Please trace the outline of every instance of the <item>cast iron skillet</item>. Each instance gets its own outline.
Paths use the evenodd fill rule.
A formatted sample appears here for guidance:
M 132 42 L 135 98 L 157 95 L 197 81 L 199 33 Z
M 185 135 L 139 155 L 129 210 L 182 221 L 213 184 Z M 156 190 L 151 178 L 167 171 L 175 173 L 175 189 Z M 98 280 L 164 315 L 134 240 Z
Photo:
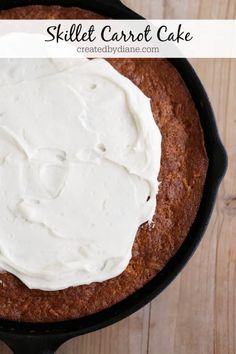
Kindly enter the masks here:
M 220 182 L 226 170 L 227 164 L 227 156 L 219 137 L 213 112 L 207 95 L 201 83 L 193 69 L 186 59 L 170 59 L 171 63 L 176 67 L 184 80 L 190 92 L 198 110 L 204 132 L 205 143 L 209 161 L 209 165 L 202 199 L 198 213 L 196 218 L 187 237 L 176 254 L 168 263 L 160 273 L 142 288 L 121 302 L 111 307 L 96 314 L 79 319 L 56 323 L 46 324 L 38 324 L 0 320 L 0 338 L 7 343 L 14 353 L 29 354 L 40 354 L 53 353 L 64 342 L 70 338 L 94 331 L 112 324 L 135 312 L 150 301 L 162 291 L 172 281 L 185 265 L 192 255 L 202 237 L 208 223 L 213 207 Z M 32 0 L 12 0 L 9 5 L 9 1 L 1 0 L 0 9 L 6 9 L 11 7 L 24 6 L 30 4 L 37 4 L 71 6 L 78 6 L 113 18 L 134 19 L 142 19 L 140 16 L 125 6 L 118 0 Z

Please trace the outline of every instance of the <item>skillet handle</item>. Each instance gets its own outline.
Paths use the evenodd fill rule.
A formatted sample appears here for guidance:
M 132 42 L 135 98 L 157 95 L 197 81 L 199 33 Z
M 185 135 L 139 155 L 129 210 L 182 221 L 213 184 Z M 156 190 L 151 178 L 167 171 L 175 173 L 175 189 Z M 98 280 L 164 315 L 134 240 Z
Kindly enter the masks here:
M 30 336 L 26 335 L 16 336 L 12 334 L 9 336 L 4 336 L 3 337 L 1 333 L 1 339 L 7 344 L 14 354 L 54 354 L 59 347 L 69 338 L 64 338 L 41 336 Z

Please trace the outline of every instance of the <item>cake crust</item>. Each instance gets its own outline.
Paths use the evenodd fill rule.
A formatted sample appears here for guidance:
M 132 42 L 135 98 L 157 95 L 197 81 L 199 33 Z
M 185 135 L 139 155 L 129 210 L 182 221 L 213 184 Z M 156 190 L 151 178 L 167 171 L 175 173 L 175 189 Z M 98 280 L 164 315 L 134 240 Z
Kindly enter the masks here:
M 156 275 L 176 252 L 185 238 L 195 218 L 200 203 L 207 170 L 208 162 L 199 117 L 193 101 L 182 79 L 177 71 L 167 59 L 129 59 L 108 59 L 114 68 L 134 82 L 151 100 L 153 115 L 162 135 L 162 152 L 160 173 L 158 178 L 161 183 L 158 194 L 156 212 L 151 225 L 143 224 L 139 229 L 133 247 L 132 258 L 126 270 L 118 277 L 99 283 L 68 288 L 64 290 L 51 292 L 38 290 L 30 290 L 18 279 L 10 273 L 0 273 L 0 318 L 20 321 L 39 322 L 53 322 L 77 318 L 94 313 L 109 307 L 125 298 L 140 288 Z M 65 8 L 57 6 L 30 6 L 3 11 L 0 11 L 0 19 L 53 18 L 58 19 L 81 18 L 85 19 L 100 18 L 97 14 L 77 8 Z

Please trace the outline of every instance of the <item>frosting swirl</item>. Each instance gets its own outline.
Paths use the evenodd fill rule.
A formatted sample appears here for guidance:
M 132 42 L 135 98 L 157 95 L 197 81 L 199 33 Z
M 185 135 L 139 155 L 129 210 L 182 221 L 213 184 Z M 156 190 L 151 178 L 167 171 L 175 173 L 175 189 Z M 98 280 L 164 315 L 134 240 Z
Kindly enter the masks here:
M 132 246 L 139 226 L 146 221 L 151 221 L 155 211 L 158 186 L 157 178 L 160 166 L 161 144 L 161 137 L 152 115 L 149 99 L 129 80 L 120 74 L 104 59 L 87 60 L 83 59 L 70 60 L 34 59 L 1 59 L 0 74 L 1 93 L 0 98 L 0 268 L 14 274 L 30 288 L 46 290 L 57 290 L 98 281 L 103 281 L 118 275 L 124 271 L 131 257 Z

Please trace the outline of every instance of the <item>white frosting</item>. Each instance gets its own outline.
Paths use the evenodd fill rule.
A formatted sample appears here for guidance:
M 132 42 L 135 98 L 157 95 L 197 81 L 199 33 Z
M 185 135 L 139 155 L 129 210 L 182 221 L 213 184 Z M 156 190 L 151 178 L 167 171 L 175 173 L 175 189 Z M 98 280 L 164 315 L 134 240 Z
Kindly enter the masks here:
M 106 61 L 102 59 L 89 60 L 83 59 L 74 60 L 28 59 L 0 59 L 0 268 L 14 274 L 30 288 L 36 288 L 44 290 L 56 290 L 108 279 L 117 276 L 125 270 L 131 257 L 132 246 L 139 226 L 146 221 L 151 221 L 155 211 L 158 186 L 157 178 L 160 166 L 161 137 L 152 115 L 149 99 L 129 80 L 120 74 Z

